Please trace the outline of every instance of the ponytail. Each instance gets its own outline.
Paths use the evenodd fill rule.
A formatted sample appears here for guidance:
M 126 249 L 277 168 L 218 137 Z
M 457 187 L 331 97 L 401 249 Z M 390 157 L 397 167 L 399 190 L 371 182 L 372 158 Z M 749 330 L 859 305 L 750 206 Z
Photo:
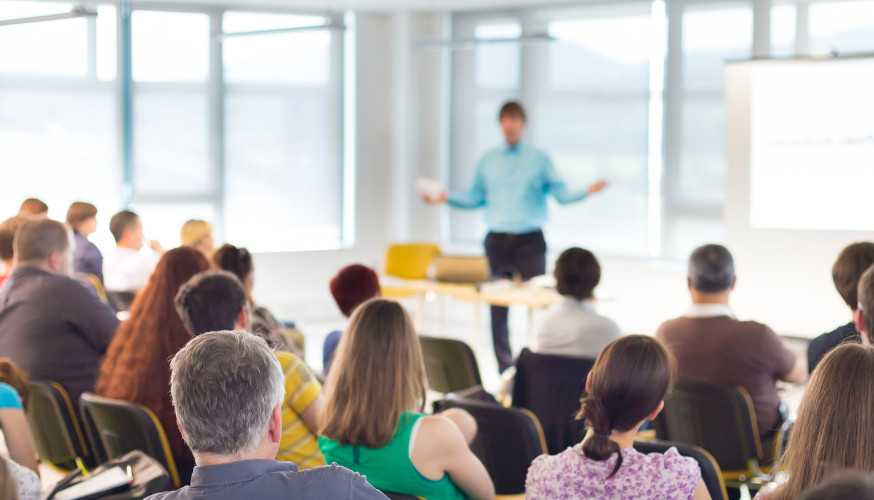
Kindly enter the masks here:
M 607 461 L 615 452 L 617 455 L 617 462 L 608 479 L 614 476 L 622 466 L 623 458 L 619 444 L 609 438 L 612 432 L 607 410 L 600 401 L 588 396 L 582 400 L 583 405 L 577 420 L 585 420 L 591 427 L 593 431 L 592 435 L 582 443 L 582 451 L 587 458 L 597 461 Z
M 582 452 L 585 457 L 595 461 L 606 461 L 616 454 L 617 462 L 607 480 L 616 475 L 623 464 L 623 456 L 619 444 L 610 438 L 613 431 L 624 432 L 631 431 L 656 410 L 672 388 L 674 379 L 674 362 L 670 354 L 661 342 L 651 336 L 632 335 L 621 338 L 608 345 L 600 354 L 589 375 L 588 392 L 581 401 L 582 406 L 576 417 L 575 427 L 591 427 L 591 435 L 581 428 L 585 436 L 582 445 Z

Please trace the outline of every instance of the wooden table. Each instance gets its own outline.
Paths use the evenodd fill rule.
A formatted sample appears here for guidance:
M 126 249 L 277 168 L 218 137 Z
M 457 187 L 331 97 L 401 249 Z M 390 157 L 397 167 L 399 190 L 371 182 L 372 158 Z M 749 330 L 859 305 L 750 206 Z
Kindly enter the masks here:
M 538 310 L 561 301 L 561 297 L 555 290 L 527 285 L 516 286 L 508 289 L 488 289 L 481 292 L 473 284 L 463 284 L 447 283 L 424 280 L 407 280 L 383 277 L 381 281 L 382 286 L 395 291 L 412 294 L 418 298 L 419 302 L 415 317 L 417 329 L 421 327 L 425 296 L 429 293 L 448 296 L 475 304 L 471 348 L 476 352 L 478 348 L 480 339 L 480 310 L 479 305 L 485 303 L 490 305 L 508 307 L 512 305 L 523 305 L 529 308 L 529 347 L 536 350 L 537 342 L 535 331 L 535 318 Z

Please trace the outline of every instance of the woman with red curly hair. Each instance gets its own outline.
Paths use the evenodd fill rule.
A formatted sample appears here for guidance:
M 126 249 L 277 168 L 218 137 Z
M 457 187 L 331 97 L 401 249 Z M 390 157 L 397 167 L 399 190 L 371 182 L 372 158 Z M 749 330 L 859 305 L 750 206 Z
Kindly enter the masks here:
M 138 294 L 131 307 L 129 318 L 120 325 L 117 333 L 109 347 L 96 386 L 96 393 L 102 396 L 133 402 L 147 407 L 157 415 L 168 438 L 183 483 L 187 484 L 194 466 L 194 458 L 179 432 L 169 390 L 170 384 L 170 372 L 169 361 L 191 338 L 175 310 L 174 299 L 180 287 L 196 274 L 210 268 L 207 259 L 195 248 L 183 247 L 167 251 L 158 263 L 146 286 Z
M 343 315 L 348 319 L 358 306 L 371 299 L 382 296 L 378 276 L 374 270 L 364 265 L 355 264 L 344 267 L 330 282 L 330 291 Z M 334 331 L 327 336 L 323 348 L 323 364 L 325 377 L 327 376 L 342 335 L 342 331 Z

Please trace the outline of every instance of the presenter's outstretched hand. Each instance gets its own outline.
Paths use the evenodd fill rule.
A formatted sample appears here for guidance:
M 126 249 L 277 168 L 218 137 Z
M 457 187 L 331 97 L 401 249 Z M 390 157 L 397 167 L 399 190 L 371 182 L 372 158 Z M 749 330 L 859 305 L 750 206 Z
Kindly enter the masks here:
M 441 193 L 436 197 L 430 194 L 423 194 L 422 197 L 425 202 L 429 204 L 436 205 L 446 202 L 448 200 L 448 196 L 445 192 Z
M 602 190 L 609 185 L 608 184 L 607 182 L 602 180 L 597 182 L 590 186 L 589 191 L 588 189 L 588 194 L 594 194 Z

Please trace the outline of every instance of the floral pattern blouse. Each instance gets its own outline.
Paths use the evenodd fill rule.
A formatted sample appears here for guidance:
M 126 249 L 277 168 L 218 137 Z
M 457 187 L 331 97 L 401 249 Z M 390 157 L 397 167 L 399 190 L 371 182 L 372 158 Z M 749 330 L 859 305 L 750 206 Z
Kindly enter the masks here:
M 673 446 L 664 454 L 643 454 L 632 448 L 622 449 L 623 461 L 621 468 L 613 477 L 608 478 L 616 464 L 617 459 L 615 455 L 604 461 L 596 461 L 583 456 L 582 445 L 578 445 L 554 456 L 543 455 L 534 460 L 528 472 L 526 484 L 526 500 L 596 499 L 603 500 L 690 500 L 701 478 L 700 468 L 694 459 L 681 456 Z

